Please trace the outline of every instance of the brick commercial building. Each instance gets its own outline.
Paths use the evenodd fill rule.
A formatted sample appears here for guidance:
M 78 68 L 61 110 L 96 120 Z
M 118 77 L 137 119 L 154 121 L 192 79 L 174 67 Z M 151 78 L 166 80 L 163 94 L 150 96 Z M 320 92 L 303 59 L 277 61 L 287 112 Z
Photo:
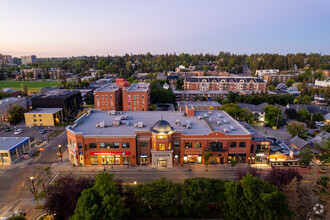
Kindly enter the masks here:
M 148 111 L 150 104 L 150 83 L 133 83 L 132 86 L 120 88 L 125 85 L 123 80 L 123 84 L 120 83 L 119 86 L 113 83 L 112 84 L 108 84 L 94 91 L 94 98 L 95 108 L 104 111 L 114 110 L 135 111 Z
M 263 80 L 268 84 L 276 82 L 276 81 L 280 83 L 286 83 L 287 80 L 292 79 L 293 75 L 289 74 L 284 75 L 280 74 L 276 75 L 269 75 L 265 74 L 267 75 L 263 75 Z
M 185 112 L 179 112 L 169 111 L 163 112 L 159 111 L 145 112 L 104 112 L 97 110 L 91 110 L 86 114 L 77 120 L 74 125 L 67 127 L 68 147 L 71 163 L 79 165 L 150 165 L 153 167 L 171 167 L 177 165 L 191 163 L 201 164 L 205 162 L 201 153 L 212 150 L 212 155 L 209 161 L 213 164 L 226 164 L 235 161 L 244 163 L 248 163 L 255 154 L 256 148 L 251 149 L 251 133 L 224 111 L 196 111 L 190 108 L 186 108 Z
M 116 111 L 122 110 L 122 97 L 121 90 L 116 84 L 112 83 L 111 84 L 107 84 L 104 86 L 95 90 L 94 93 L 94 101 L 95 109 L 99 109 L 104 111 L 113 110 L 118 110 Z

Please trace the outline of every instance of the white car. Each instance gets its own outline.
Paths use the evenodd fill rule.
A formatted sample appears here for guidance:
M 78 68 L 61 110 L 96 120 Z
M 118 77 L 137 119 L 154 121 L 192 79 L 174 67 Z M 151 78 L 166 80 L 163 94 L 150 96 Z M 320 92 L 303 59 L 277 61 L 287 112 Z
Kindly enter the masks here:
M 23 130 L 22 129 L 18 129 L 16 130 L 15 130 L 14 134 L 17 135 L 15 134 L 19 134 L 23 132 Z
M 324 123 L 320 122 L 315 122 L 317 126 L 323 127 L 324 125 Z

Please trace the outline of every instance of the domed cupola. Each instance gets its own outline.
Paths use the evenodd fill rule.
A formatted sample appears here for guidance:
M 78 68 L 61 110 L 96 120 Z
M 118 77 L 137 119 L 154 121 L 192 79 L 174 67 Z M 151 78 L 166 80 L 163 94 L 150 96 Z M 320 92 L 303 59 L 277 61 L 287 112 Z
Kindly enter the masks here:
M 156 122 L 150 130 L 154 133 L 161 135 L 167 135 L 172 134 L 174 130 L 168 122 L 164 120 L 160 120 Z

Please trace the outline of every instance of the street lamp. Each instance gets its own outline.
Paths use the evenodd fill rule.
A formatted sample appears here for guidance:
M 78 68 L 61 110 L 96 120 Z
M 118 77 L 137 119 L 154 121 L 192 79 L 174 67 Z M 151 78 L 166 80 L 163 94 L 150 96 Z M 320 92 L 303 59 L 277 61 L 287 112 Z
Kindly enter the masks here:
M 61 145 L 57 146 L 59 147 L 59 151 L 60 153 L 59 154 L 61 155 L 59 155 L 61 159 L 62 164 L 63 162 L 62 158 Z
M 32 189 L 33 191 L 33 195 L 35 192 L 34 179 L 34 177 L 32 176 L 30 177 Z
M 137 181 L 134 181 L 134 185 L 137 185 Z

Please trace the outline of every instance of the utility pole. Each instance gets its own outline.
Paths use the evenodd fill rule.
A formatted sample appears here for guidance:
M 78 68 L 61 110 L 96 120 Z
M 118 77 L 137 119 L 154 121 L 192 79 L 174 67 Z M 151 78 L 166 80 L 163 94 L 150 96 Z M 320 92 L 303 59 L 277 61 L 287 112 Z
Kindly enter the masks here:
M 63 162 L 62 158 L 61 145 L 57 146 L 59 147 L 59 151 L 60 153 L 59 154 L 61 161 L 62 164 Z
M 311 113 L 310 124 L 310 129 L 312 124 L 313 113 Z
M 279 115 L 279 113 L 277 116 L 276 129 L 278 128 Z

